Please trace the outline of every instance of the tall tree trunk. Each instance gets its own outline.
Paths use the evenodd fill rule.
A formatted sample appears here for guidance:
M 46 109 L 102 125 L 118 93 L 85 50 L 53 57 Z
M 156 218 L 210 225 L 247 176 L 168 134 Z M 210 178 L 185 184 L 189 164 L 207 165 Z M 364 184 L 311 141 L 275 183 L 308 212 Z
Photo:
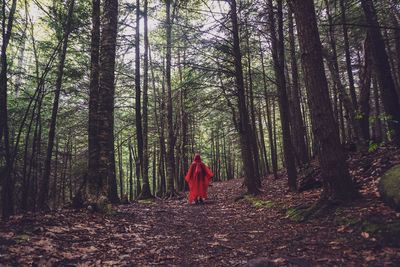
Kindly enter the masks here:
M 266 70 L 265 72 L 264 56 L 261 45 L 261 39 L 260 41 L 260 54 L 262 71 L 263 81 L 263 89 L 266 107 L 266 114 L 267 118 L 266 122 L 268 135 L 270 149 L 271 159 L 272 170 L 275 178 L 279 177 L 278 176 L 277 164 L 276 155 L 276 149 L 273 140 L 273 136 L 272 123 L 271 116 L 270 103 L 269 105 L 270 100 L 270 96 L 268 94 L 267 89 Z
M 368 143 L 370 139 L 369 124 L 370 104 L 369 106 L 371 89 L 371 76 L 372 72 L 371 67 L 371 62 L 370 39 L 368 33 L 364 43 L 364 61 L 360 75 L 360 87 L 359 110 L 359 121 L 361 129 L 361 134 L 363 135 L 363 139 Z
M 130 138 L 129 140 L 128 146 L 129 154 L 129 200 L 132 201 L 134 197 L 133 188 L 133 163 L 132 146 Z
M 40 186 L 38 202 L 38 207 L 42 210 L 48 208 L 48 202 L 49 186 L 51 166 L 51 160 L 53 152 L 54 140 L 56 132 L 56 127 L 58 110 L 59 106 L 59 101 L 61 90 L 64 71 L 65 61 L 68 44 L 69 36 L 71 31 L 72 17 L 74 8 L 75 0 L 70 0 L 68 10 L 68 14 L 66 20 L 66 25 L 64 30 L 63 39 L 62 50 L 60 54 L 60 59 L 59 66 L 57 72 L 57 78 L 55 88 L 55 93 L 53 103 L 51 119 L 49 128 L 48 141 L 46 156 L 44 164 L 44 172 L 42 180 Z
M 354 136 L 358 151 L 359 150 L 363 150 L 367 147 L 366 141 L 363 137 L 360 122 L 357 118 L 356 114 L 358 105 L 357 100 L 353 101 L 354 96 L 349 97 L 341 80 L 338 59 L 334 29 L 332 25 L 334 21 L 330 12 L 330 7 L 327 0 L 325 2 L 327 9 L 328 20 L 330 25 L 329 30 L 329 41 L 332 54 L 325 51 L 324 55 L 327 59 L 327 63 L 334 83 L 334 86 L 339 94 L 339 96 L 348 116 L 348 120 L 349 120 L 354 131 Z M 351 70 L 351 74 L 348 72 L 349 78 L 353 84 L 353 85 L 350 85 L 350 89 L 351 95 L 354 88 L 353 76 Z M 347 27 L 345 30 L 347 34 Z
M 370 26 L 368 30 L 370 35 L 372 56 L 375 71 L 381 92 L 382 101 L 386 114 L 390 116 L 388 123 L 390 130 L 393 131 L 392 136 L 394 143 L 398 146 L 400 146 L 400 110 L 399 97 L 396 92 L 394 80 L 392 75 L 384 42 L 380 29 L 374 5 L 372 0 L 361 0 L 361 4 L 365 14 L 366 21 Z
M 346 156 L 340 143 L 338 130 L 334 119 L 328 92 L 328 87 L 323 64 L 322 53 L 322 47 L 319 36 L 313 0 L 292 0 L 299 38 L 301 54 L 306 86 L 312 121 L 313 131 L 316 141 L 319 147 L 318 152 L 318 156 L 323 179 L 323 198 L 334 201 L 347 201 L 353 199 L 357 194 L 349 173 L 346 161 Z
M 120 134 L 117 140 L 118 156 L 118 171 L 119 175 L 120 195 L 121 200 L 124 196 L 124 190 L 123 185 L 124 187 L 123 179 L 124 181 L 123 168 L 123 163 L 122 146 L 123 144 L 122 139 L 122 134 Z
M 346 68 L 348 76 L 350 93 L 352 105 L 353 105 L 353 110 L 358 110 L 357 96 L 356 95 L 354 83 L 354 78 L 352 68 L 350 49 L 348 34 L 347 24 L 346 17 L 346 8 L 344 2 L 344 0 L 340 0 L 341 16 L 341 20 L 343 29 L 344 45 L 345 54 L 346 62 Z
M 235 74 L 239 109 L 239 131 L 241 151 L 244 168 L 245 176 L 244 182 L 249 193 L 254 194 L 259 194 L 259 177 L 255 177 L 254 166 L 254 158 L 251 144 L 252 132 L 248 110 L 246 104 L 244 80 L 243 77 L 242 56 L 240 46 L 239 31 L 237 13 L 236 0 L 232 0 L 230 4 L 231 8 L 230 17 L 232 25 L 233 45 L 233 50 L 235 70 Z
M 140 8 L 140 0 L 136 0 L 136 17 L 135 40 L 135 110 L 136 126 L 137 146 L 138 158 L 140 169 L 139 173 L 141 175 L 137 178 L 143 178 L 143 131 L 142 127 L 141 96 L 141 88 L 140 65 Z
M 171 197 L 175 195 L 174 179 L 175 175 L 175 168 L 174 153 L 175 141 L 173 121 L 173 111 L 172 98 L 171 75 L 171 64 L 172 42 L 172 33 L 171 10 L 171 0 L 166 0 L 166 39 L 167 43 L 166 62 L 166 74 L 167 96 L 167 115 L 168 137 L 167 162 L 168 162 L 167 166 L 168 178 L 169 196 Z
M 283 147 L 285 166 L 287 170 L 288 178 L 288 186 L 291 191 L 296 191 L 297 187 L 297 176 L 292 144 L 291 139 L 290 127 L 289 104 L 287 95 L 284 65 L 284 46 L 283 23 L 283 19 L 282 0 L 277 0 L 278 6 L 277 5 L 278 13 L 278 32 L 276 35 L 275 26 L 275 22 L 273 8 L 273 1 L 269 0 L 269 19 L 271 38 L 272 52 L 274 65 L 275 75 L 277 83 L 278 95 L 280 111 L 280 116 L 282 131 Z
M 270 170 L 268 160 L 267 152 L 266 148 L 264 132 L 263 123 L 262 117 L 261 104 L 260 105 L 258 112 L 259 129 L 259 133 L 260 145 L 262 157 L 262 163 L 264 164 L 265 172 L 264 171 L 263 175 L 266 175 L 270 173 Z
M 149 181 L 149 160 L 148 137 L 148 88 L 149 78 L 148 71 L 149 67 L 148 60 L 149 45 L 148 30 L 148 1 L 144 0 L 143 14 L 144 26 L 144 44 L 143 75 L 143 136 L 143 168 L 142 172 L 143 176 L 143 182 L 142 187 L 141 198 L 149 198 L 153 197 L 151 193 Z
M 59 162 L 58 164 L 59 146 L 59 138 L 56 138 L 55 145 L 56 146 L 55 151 L 55 163 L 54 172 L 53 183 L 52 194 L 51 192 L 53 203 L 53 208 L 54 210 L 57 206 L 57 184 L 58 174 L 58 170 Z
M 98 116 L 99 94 L 99 69 L 100 47 L 100 0 L 92 0 L 92 19 L 91 42 L 91 67 L 89 91 L 89 111 L 88 134 L 88 192 L 91 197 L 95 197 L 100 193 L 101 187 L 101 182 L 100 177 L 98 174 L 99 155 L 98 126 Z
M 292 113 L 292 127 L 293 145 L 297 159 L 300 164 L 306 164 L 309 160 L 308 155 L 308 151 L 306 143 L 306 131 L 303 119 L 302 114 L 300 103 L 300 89 L 298 69 L 297 63 L 296 50 L 294 30 L 293 19 L 293 13 L 291 5 L 289 5 L 288 18 L 289 37 L 290 49 L 291 68 L 292 84 L 290 87 L 290 97 L 292 105 L 290 110 Z
M 13 0 L 10 8 L 7 21 L 6 9 L 6 0 L 2 0 L 2 35 L 1 58 L 0 85 L 0 113 L 2 114 L 0 117 L 0 147 L 4 148 L 5 166 L 0 166 L 0 179 L 2 182 L 2 219 L 8 219 L 14 212 L 14 182 L 12 176 L 12 165 L 13 167 L 12 157 L 10 149 L 8 116 L 7 97 L 7 85 L 8 81 L 7 76 L 8 69 L 7 52 L 7 48 L 10 41 L 16 7 L 16 0 Z M 0 151 L 1 155 L 4 151 Z M 8 24 L 6 26 L 6 19 Z
M 117 185 L 115 170 L 114 132 L 114 111 L 115 77 L 114 73 L 115 69 L 116 46 L 118 15 L 118 0 L 105 0 L 103 8 L 104 23 L 102 27 L 100 43 L 100 60 L 99 83 L 99 89 L 100 93 L 99 98 L 98 114 L 99 118 L 98 122 L 99 158 L 98 174 L 101 181 L 101 193 L 107 196 L 112 203 L 119 202 L 116 183 Z
M 374 100 L 374 108 L 375 112 L 374 113 L 375 121 L 373 129 L 373 139 L 375 143 L 381 143 L 383 139 L 382 125 L 381 116 L 379 91 L 379 87 L 377 81 L 377 80 L 374 75 L 373 79 L 372 77 L 373 82 Z
M 251 55 L 250 41 L 251 35 L 248 29 L 248 23 L 246 19 L 246 31 L 248 35 L 246 39 L 247 47 L 247 52 L 248 74 L 248 88 L 249 94 L 248 98 L 250 111 L 250 115 L 252 130 L 253 135 L 251 139 L 252 143 L 252 147 L 254 160 L 254 171 L 256 177 L 260 177 L 260 173 L 264 172 L 260 168 L 260 160 L 258 142 L 257 131 L 255 111 L 254 98 L 253 78 L 251 60 L 252 60 Z M 259 185 L 261 188 L 261 181 L 262 180 L 258 179 Z

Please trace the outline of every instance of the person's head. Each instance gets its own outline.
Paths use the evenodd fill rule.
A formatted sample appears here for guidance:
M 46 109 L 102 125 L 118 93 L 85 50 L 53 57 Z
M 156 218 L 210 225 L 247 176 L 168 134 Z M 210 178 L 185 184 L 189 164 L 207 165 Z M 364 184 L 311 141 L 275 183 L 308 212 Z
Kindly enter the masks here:
M 199 162 L 201 162 L 201 159 L 200 154 L 196 153 L 194 159 L 194 161 Z

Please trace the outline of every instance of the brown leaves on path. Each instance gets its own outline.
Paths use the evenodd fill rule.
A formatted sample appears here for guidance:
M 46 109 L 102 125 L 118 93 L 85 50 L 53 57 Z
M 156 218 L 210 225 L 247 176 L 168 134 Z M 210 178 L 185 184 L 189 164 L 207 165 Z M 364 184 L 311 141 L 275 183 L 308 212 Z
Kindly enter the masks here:
M 303 223 L 293 222 L 287 215 L 287 209 L 302 204 L 310 204 L 316 201 L 320 194 L 319 190 L 308 191 L 298 194 L 287 192 L 285 178 L 275 180 L 271 177 L 264 181 L 264 192 L 255 199 L 246 198 L 235 202 L 234 198 L 243 193 L 242 180 L 233 180 L 215 183 L 210 189 L 210 198 L 205 205 L 188 205 L 185 200 L 175 200 L 135 203 L 115 207 L 116 212 L 111 215 L 104 215 L 83 211 L 65 210 L 55 211 L 48 214 L 29 214 L 22 216 L 14 216 L 9 222 L 0 224 L 0 264 L 30 266 L 34 263 L 40 265 L 79 266 L 241 266 L 253 259 L 265 259 L 273 266 L 307 266 L 314 265 L 371 266 L 400 266 L 400 249 L 395 240 L 388 242 L 380 234 L 379 223 L 389 223 L 398 221 L 400 216 L 381 202 L 375 192 L 375 187 L 380 174 L 377 169 L 384 169 L 396 162 L 384 161 L 385 167 L 379 165 L 379 158 L 361 158 L 351 157 L 350 162 L 352 172 L 360 185 L 363 198 L 345 207 L 341 207 L 322 217 Z M 396 150 L 395 155 L 390 151 L 394 160 L 398 159 Z

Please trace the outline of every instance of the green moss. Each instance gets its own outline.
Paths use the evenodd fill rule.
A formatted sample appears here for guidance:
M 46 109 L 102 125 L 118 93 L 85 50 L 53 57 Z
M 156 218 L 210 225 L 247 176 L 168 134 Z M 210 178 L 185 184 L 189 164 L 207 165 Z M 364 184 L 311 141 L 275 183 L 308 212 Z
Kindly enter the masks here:
M 140 204 L 147 205 L 151 205 L 155 204 L 155 199 L 142 199 L 138 200 L 139 205 Z
M 396 165 L 387 171 L 382 177 L 380 181 L 379 188 L 381 194 L 383 198 L 388 204 L 397 209 L 400 210 L 400 165 Z
M 258 208 L 273 208 L 275 205 L 272 201 L 268 200 L 263 200 L 250 195 L 246 195 L 243 199 L 247 202 L 251 204 L 253 207 Z
M 27 233 L 24 233 L 17 235 L 15 238 L 16 243 L 24 243 L 29 241 L 30 239 L 30 235 L 27 234 Z
M 305 220 L 305 215 L 307 211 L 307 208 L 301 207 L 291 207 L 293 208 L 289 208 L 286 212 L 286 217 L 293 221 L 297 222 L 301 222 Z

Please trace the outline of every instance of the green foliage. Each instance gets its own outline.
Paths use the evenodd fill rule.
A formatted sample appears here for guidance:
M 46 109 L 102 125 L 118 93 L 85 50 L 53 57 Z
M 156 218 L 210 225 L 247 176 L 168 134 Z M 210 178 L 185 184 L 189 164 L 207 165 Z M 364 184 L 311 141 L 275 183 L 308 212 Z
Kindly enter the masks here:
M 137 201 L 139 202 L 137 203 L 144 205 L 154 205 L 156 204 L 155 199 L 141 199 Z
M 243 200 L 249 203 L 254 207 L 258 209 L 267 208 L 273 208 L 275 205 L 272 201 L 268 200 L 263 200 L 251 195 L 246 195 Z
M 289 208 L 286 212 L 286 217 L 293 221 L 298 222 L 300 222 L 304 220 L 304 208 L 300 208 L 292 207 L 294 208 Z
M 20 244 L 21 243 L 25 243 L 29 241 L 31 237 L 28 233 L 22 233 L 18 235 L 13 239 L 17 242 L 16 243 Z
M 370 141 L 368 149 L 368 152 L 371 153 L 375 152 L 380 146 L 380 144 L 372 142 L 373 141 Z

